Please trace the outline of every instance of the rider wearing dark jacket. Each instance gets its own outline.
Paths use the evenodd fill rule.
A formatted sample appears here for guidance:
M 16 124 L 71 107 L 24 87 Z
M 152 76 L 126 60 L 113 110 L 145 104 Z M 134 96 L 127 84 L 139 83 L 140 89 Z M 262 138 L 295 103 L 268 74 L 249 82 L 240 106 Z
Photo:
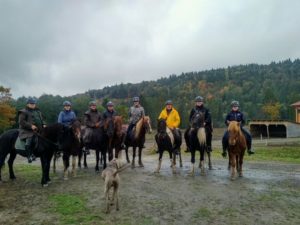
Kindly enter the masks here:
M 46 124 L 39 109 L 36 106 L 36 99 L 32 98 L 28 98 L 26 108 L 23 109 L 19 111 L 18 115 L 19 123 L 19 138 L 21 139 L 25 139 L 25 149 L 27 154 L 28 162 L 31 163 L 34 159 L 34 157 L 32 147 L 32 138 L 35 132 L 39 132 L 42 128 L 46 126 Z
M 108 118 L 113 118 L 113 117 L 118 115 L 116 111 L 114 110 L 114 106 L 113 102 L 109 101 L 107 104 L 107 108 L 103 114 L 103 118 L 104 120 Z
M 203 97 L 199 96 L 198 95 L 195 99 L 195 107 L 191 110 L 189 118 L 190 125 L 194 117 L 195 116 L 199 113 L 203 113 L 204 115 L 204 120 L 205 124 L 204 124 L 206 132 L 206 139 L 207 147 L 207 151 L 212 151 L 211 143 L 212 141 L 212 130 L 213 132 L 212 123 L 211 114 L 209 110 L 205 107 L 204 106 L 204 101 Z
M 252 142 L 252 138 L 250 134 L 247 130 L 245 130 L 243 126 L 245 125 L 245 118 L 243 114 L 239 109 L 239 102 L 237 101 L 232 101 L 231 104 L 232 109 L 227 115 L 225 121 L 225 125 L 228 126 L 230 122 L 231 121 L 235 121 L 240 122 L 242 131 L 245 136 L 247 144 L 248 154 L 254 154 L 254 150 L 252 149 L 251 148 Z M 221 156 L 226 157 L 227 153 L 228 145 L 229 134 L 227 130 L 226 130 L 222 139 L 223 152 Z

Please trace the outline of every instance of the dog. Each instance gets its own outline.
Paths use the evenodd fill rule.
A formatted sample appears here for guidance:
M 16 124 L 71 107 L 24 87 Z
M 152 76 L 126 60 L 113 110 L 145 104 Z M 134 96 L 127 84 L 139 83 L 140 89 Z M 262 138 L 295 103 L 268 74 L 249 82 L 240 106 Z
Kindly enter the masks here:
M 105 170 L 102 171 L 102 175 L 101 175 L 104 180 L 104 191 L 106 202 L 106 213 L 110 213 L 110 204 L 114 202 L 115 196 L 116 198 L 116 209 L 118 212 L 119 208 L 119 192 L 120 178 L 118 174 L 120 172 L 127 168 L 130 165 L 121 167 L 118 159 L 112 159 L 108 164 Z M 111 188 L 113 188 L 112 200 L 110 203 L 109 192 Z

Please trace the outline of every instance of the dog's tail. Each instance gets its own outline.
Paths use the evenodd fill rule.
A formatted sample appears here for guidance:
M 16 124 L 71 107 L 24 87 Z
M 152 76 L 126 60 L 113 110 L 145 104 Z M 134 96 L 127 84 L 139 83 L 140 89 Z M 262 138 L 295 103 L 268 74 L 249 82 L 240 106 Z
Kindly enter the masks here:
M 115 176 L 120 172 L 121 172 L 126 169 L 130 167 L 130 164 L 128 164 L 120 168 L 115 172 L 114 171 L 113 176 Z

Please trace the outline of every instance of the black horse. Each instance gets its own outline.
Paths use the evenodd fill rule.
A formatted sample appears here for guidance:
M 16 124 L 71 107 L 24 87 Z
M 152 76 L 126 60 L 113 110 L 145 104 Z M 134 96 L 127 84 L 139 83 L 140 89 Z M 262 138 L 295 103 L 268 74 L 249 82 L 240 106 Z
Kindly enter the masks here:
M 86 142 L 83 137 L 82 142 L 82 144 L 81 149 L 79 153 L 78 163 L 78 167 L 81 168 L 81 160 L 83 155 L 84 157 L 84 167 L 87 168 L 87 160 L 86 162 L 87 155 L 87 151 L 85 150 L 95 150 L 96 156 L 96 162 L 95 171 L 98 172 L 99 170 L 100 152 L 104 162 L 103 165 L 103 169 L 107 168 L 106 167 L 106 162 L 107 144 L 107 140 L 105 137 L 105 132 L 103 126 L 97 128 L 96 128 L 95 127 L 92 131 L 91 136 L 89 142 Z M 86 131 L 86 127 L 81 130 L 81 135 L 84 136 Z
M 71 126 L 64 126 L 63 129 L 62 135 L 60 135 L 59 140 L 60 145 L 59 146 L 59 152 L 63 153 L 64 175 L 64 179 L 67 180 L 68 178 L 68 169 L 70 165 L 70 156 L 72 156 L 72 174 L 75 178 L 76 174 L 76 159 L 79 154 L 81 147 L 81 123 L 79 120 L 75 120 L 69 125 Z M 56 159 L 58 158 L 58 154 L 54 154 L 53 165 L 53 171 L 56 172 Z
M 191 128 L 188 129 L 185 136 L 187 146 L 190 150 L 191 154 L 191 159 L 192 167 L 190 172 L 193 176 L 195 171 L 194 167 L 195 159 L 195 154 L 196 150 L 199 150 L 200 154 L 200 161 L 199 168 L 201 168 L 201 174 L 204 175 L 205 173 L 204 163 L 205 151 L 207 151 L 206 136 L 206 131 L 204 125 L 204 114 L 200 112 L 195 115 L 192 121 Z M 210 152 L 207 152 L 209 160 L 209 167 L 211 168 Z
M 159 173 L 161 166 L 163 153 L 165 150 L 168 151 L 170 159 L 172 170 L 172 171 L 175 175 L 176 171 L 176 154 L 178 153 L 179 155 L 180 163 L 180 167 L 182 167 L 182 160 L 180 150 L 178 152 L 178 147 L 180 149 L 181 142 L 175 146 L 175 143 L 174 136 L 171 130 L 167 128 L 166 121 L 167 120 L 161 119 L 159 121 L 158 119 L 157 134 L 155 135 L 155 139 L 158 147 L 159 159 L 158 168 L 154 172 Z
M 63 125 L 59 124 L 54 124 L 42 129 L 40 134 L 36 133 L 33 137 L 33 141 L 34 145 L 33 152 L 36 157 L 40 157 L 42 169 L 42 175 L 41 184 L 46 187 L 50 181 L 49 173 L 50 167 L 50 163 L 54 153 L 57 149 L 57 144 L 59 139 L 59 135 L 63 134 Z M 15 143 L 18 137 L 19 133 L 18 129 L 13 129 L 7 131 L 0 136 L 0 181 L 1 179 L 1 169 L 5 162 L 6 156 L 10 154 L 8 161 L 10 179 L 16 179 L 13 169 L 13 163 L 15 159 L 17 154 L 27 158 L 27 153 L 23 150 L 15 149 Z

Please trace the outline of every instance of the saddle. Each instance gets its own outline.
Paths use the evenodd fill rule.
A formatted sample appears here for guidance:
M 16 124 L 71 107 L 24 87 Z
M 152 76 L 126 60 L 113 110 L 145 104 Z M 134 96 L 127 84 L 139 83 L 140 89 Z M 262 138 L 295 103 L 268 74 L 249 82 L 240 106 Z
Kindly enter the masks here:
M 20 139 L 20 137 L 18 137 L 15 143 L 15 149 L 22 150 L 26 151 L 25 150 L 25 145 L 26 141 L 25 140 L 27 139 Z

